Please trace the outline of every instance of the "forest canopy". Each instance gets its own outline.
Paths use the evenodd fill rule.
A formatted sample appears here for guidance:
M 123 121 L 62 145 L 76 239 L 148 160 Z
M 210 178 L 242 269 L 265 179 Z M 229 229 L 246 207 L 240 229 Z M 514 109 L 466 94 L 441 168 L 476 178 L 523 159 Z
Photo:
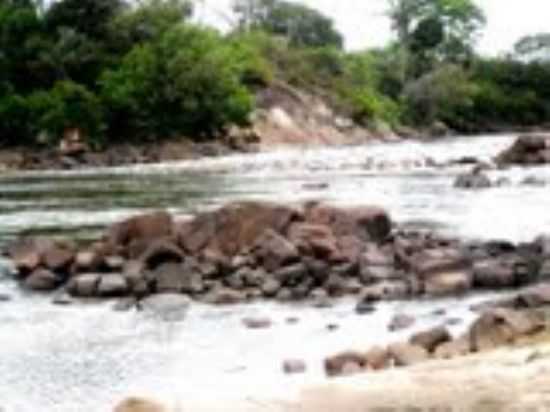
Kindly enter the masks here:
M 550 63 L 537 52 L 547 50 L 549 43 L 546 33 L 535 33 L 520 40 L 508 57 L 486 58 L 475 54 L 476 42 L 486 22 L 484 12 L 470 0 L 388 0 L 387 15 L 392 24 L 394 40 L 382 48 L 351 52 L 345 51 L 344 40 L 331 18 L 312 8 L 288 0 L 233 0 L 233 11 L 237 22 L 230 32 L 223 34 L 193 21 L 193 2 L 185 0 L 144 0 L 134 4 L 123 0 L 59 0 L 48 5 L 38 0 L 0 0 L 0 146 L 56 144 L 67 128 L 79 128 L 93 144 L 104 145 L 117 141 L 147 141 L 184 136 L 199 140 L 214 139 L 229 126 L 246 124 L 255 106 L 254 96 L 258 90 L 277 80 L 322 95 L 342 113 L 367 126 L 380 122 L 396 127 L 403 125 L 425 128 L 439 121 L 459 131 L 473 132 L 502 127 L 540 125 L 550 120 Z

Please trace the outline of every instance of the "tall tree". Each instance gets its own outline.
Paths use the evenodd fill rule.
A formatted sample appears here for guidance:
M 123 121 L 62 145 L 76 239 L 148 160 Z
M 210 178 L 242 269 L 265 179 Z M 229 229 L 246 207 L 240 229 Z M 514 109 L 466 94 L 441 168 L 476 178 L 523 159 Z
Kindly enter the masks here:
M 245 30 L 258 29 L 286 37 L 292 45 L 298 46 L 317 47 L 329 46 L 342 47 L 343 41 L 341 34 L 335 29 L 333 20 L 316 10 L 306 6 L 283 0 L 235 0 L 233 4 L 233 11 L 237 14 L 240 28 Z
M 390 4 L 389 15 L 392 21 L 392 26 L 395 31 L 405 59 L 407 68 L 410 72 L 412 63 L 420 63 L 420 69 L 412 72 L 417 76 L 421 75 L 436 62 L 457 63 L 463 62 L 471 57 L 477 36 L 486 21 L 483 11 L 471 0 L 389 0 Z

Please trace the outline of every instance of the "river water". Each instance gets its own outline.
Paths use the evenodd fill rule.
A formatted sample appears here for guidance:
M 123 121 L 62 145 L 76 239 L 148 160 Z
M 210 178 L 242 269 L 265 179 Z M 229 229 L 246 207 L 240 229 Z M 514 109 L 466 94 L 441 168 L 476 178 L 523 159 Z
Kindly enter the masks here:
M 0 292 L 13 296 L 11 302 L 0 302 L 0 410 L 4 412 L 87 412 L 110 411 L 114 403 L 127 395 L 150 395 L 184 411 L 193 400 L 215 399 L 217 403 L 233 399 L 260 405 L 267 398 L 291 399 L 301 387 L 324 380 L 320 362 L 325 355 L 347 349 L 367 349 L 372 345 L 406 338 L 412 330 L 392 334 L 387 331 L 388 320 L 397 312 L 417 315 L 416 328 L 424 328 L 460 317 L 463 321 L 451 329 L 460 334 L 474 316 L 468 306 L 495 296 L 494 294 L 474 295 L 459 299 L 382 303 L 374 314 L 360 318 L 353 312 L 354 300 L 344 299 L 329 309 L 314 309 L 306 304 L 283 306 L 266 302 L 221 309 L 194 304 L 183 323 L 168 323 L 133 312 L 119 313 L 112 311 L 112 302 L 61 307 L 51 304 L 51 296 L 29 295 L 18 289 L 9 278 L 0 281 Z M 43 233 L 94 238 L 109 223 L 146 210 L 164 208 L 185 215 L 237 199 L 262 199 L 289 202 L 316 198 L 342 204 L 373 204 L 385 206 L 397 222 L 470 238 L 505 238 L 517 241 L 528 240 L 541 233 L 550 233 L 550 197 L 545 187 L 532 187 L 519 184 L 528 175 L 550 180 L 550 168 L 491 171 L 491 178 L 508 177 L 512 185 L 471 193 L 452 188 L 453 179 L 464 167 L 433 167 L 467 155 L 487 160 L 512 143 L 514 135 L 465 137 L 435 143 L 408 143 L 320 149 L 282 149 L 275 152 L 178 163 L 73 172 L 19 173 L 0 177 L 0 244 L 21 233 Z M 306 359 L 308 372 L 295 378 L 283 375 L 281 362 L 289 358 Z M 246 330 L 240 322 L 246 316 L 268 316 L 275 322 L 272 328 L 259 331 Z M 338 330 L 328 331 L 329 324 L 339 325 Z M 287 318 L 298 318 L 298 323 L 288 324 Z M 439 308 L 448 310 L 445 315 L 435 313 Z

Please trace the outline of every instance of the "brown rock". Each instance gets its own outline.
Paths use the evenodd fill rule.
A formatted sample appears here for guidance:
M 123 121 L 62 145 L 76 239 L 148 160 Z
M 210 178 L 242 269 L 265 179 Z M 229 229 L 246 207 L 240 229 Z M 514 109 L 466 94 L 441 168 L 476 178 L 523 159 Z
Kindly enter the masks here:
M 416 333 L 411 337 L 409 342 L 413 345 L 421 346 L 429 352 L 433 352 L 438 346 L 444 343 L 451 341 L 452 337 L 446 327 L 436 327 L 429 330 L 422 332 Z
M 237 304 L 242 303 L 246 301 L 246 293 L 229 289 L 224 288 L 220 288 L 210 292 L 205 298 L 205 302 L 210 304 L 219 305 L 226 305 Z
M 294 245 L 279 234 L 271 229 L 267 229 L 258 239 L 255 246 L 255 250 L 254 254 L 268 272 L 273 272 L 284 266 L 297 262 L 300 257 L 298 251 Z
M 146 241 L 149 242 L 156 239 L 172 236 L 173 228 L 173 219 L 171 215 L 166 212 L 161 211 L 137 216 L 116 224 L 110 227 L 106 235 L 108 244 L 115 245 L 127 246 L 134 242 Z
M 399 343 L 397 344 L 393 344 L 388 347 L 388 352 L 394 361 L 395 366 L 411 366 L 425 361 L 429 359 L 429 353 L 423 347 L 415 345 L 404 343 Z
M 50 291 L 56 289 L 59 284 L 59 279 L 57 275 L 51 271 L 47 269 L 38 269 L 33 272 L 25 279 L 24 283 L 27 288 L 38 291 Z
M 476 287 L 497 288 L 511 287 L 516 285 L 516 280 L 514 270 L 514 262 L 510 259 L 489 259 L 474 263 L 473 276 L 474 284 Z
M 54 246 L 54 242 L 50 239 L 36 237 L 38 238 L 22 238 L 8 247 L 8 254 L 16 268 L 21 274 L 25 275 L 35 270 L 41 264 L 44 251 Z
M 109 274 L 101 276 L 97 289 L 98 295 L 102 297 L 120 297 L 124 296 L 128 293 L 129 289 L 128 284 L 126 279 L 123 275 L 119 274 Z
M 247 317 L 242 320 L 243 324 L 249 329 L 264 329 L 268 328 L 272 326 L 272 322 L 271 319 L 267 318 L 257 318 Z
M 364 355 L 357 352 L 350 351 L 348 352 L 344 352 L 328 358 L 324 362 L 325 371 L 328 377 L 341 376 L 344 371 L 344 367 L 347 365 L 357 365 L 361 368 L 364 368 L 366 364 L 366 360 Z
M 472 277 L 471 272 L 467 270 L 462 270 L 464 271 L 442 272 L 437 274 L 431 275 L 424 280 L 425 284 L 425 293 L 432 296 L 440 296 L 461 294 L 470 290 L 472 286 Z
M 178 237 L 179 243 L 185 250 L 194 253 L 210 247 L 225 256 L 234 257 L 242 251 L 250 250 L 268 229 L 280 234 L 286 233 L 287 229 L 292 221 L 300 218 L 301 213 L 299 209 L 284 206 L 265 202 L 237 202 L 225 206 L 213 212 L 198 215 L 193 219 L 178 226 Z
M 473 352 L 489 350 L 512 343 L 519 338 L 523 336 L 527 336 L 540 331 L 544 328 L 544 319 L 541 319 L 540 314 L 533 311 L 520 311 L 503 308 L 497 308 L 485 311 L 474 323 L 469 330 L 470 348 Z
M 458 339 L 442 343 L 435 350 L 434 357 L 437 359 L 451 359 L 457 357 L 468 355 L 470 352 L 470 343 L 468 338 L 463 337 Z
M 147 268 L 154 269 L 163 264 L 168 263 L 178 263 L 182 262 L 184 257 L 181 249 L 169 239 L 158 239 L 151 243 L 141 257 L 142 260 Z
M 380 370 L 385 369 L 390 366 L 391 357 L 387 349 L 385 349 L 377 346 L 372 348 L 366 353 L 365 357 L 366 363 L 370 369 L 376 370 Z
M 329 260 L 338 254 L 338 247 L 337 240 L 329 226 L 311 224 L 307 223 L 297 222 L 292 224 L 288 230 L 288 238 L 297 248 L 301 255 L 313 256 L 325 260 Z
M 382 209 L 375 207 L 361 207 L 343 208 L 317 203 L 311 203 L 306 208 L 306 221 L 313 224 L 327 226 L 331 228 L 336 237 L 350 236 L 354 236 L 364 241 L 370 241 L 368 240 L 380 241 L 386 238 L 389 234 L 391 230 L 391 221 L 387 213 Z
M 88 250 L 83 250 L 78 252 L 75 257 L 75 268 L 79 271 L 89 271 L 98 269 L 102 262 L 102 258 L 96 250 L 90 249 Z
M 362 289 L 360 296 L 360 301 L 369 303 L 384 300 L 394 300 L 405 299 L 409 294 L 409 288 L 405 281 L 399 281 L 384 281 Z
M 114 408 L 114 412 L 168 412 L 168 409 L 159 403 L 152 401 L 139 398 L 130 398 L 120 403 L 120 404 Z
M 149 275 L 154 281 L 157 293 L 191 293 L 189 294 L 199 293 L 203 290 L 202 277 L 198 267 L 190 260 L 186 260 L 183 264 L 175 263 L 165 263 L 161 265 Z
M 66 271 L 70 266 L 74 260 L 75 256 L 74 252 L 67 247 L 63 247 L 59 245 L 53 245 L 43 251 L 42 256 L 42 261 L 45 267 L 53 271 Z

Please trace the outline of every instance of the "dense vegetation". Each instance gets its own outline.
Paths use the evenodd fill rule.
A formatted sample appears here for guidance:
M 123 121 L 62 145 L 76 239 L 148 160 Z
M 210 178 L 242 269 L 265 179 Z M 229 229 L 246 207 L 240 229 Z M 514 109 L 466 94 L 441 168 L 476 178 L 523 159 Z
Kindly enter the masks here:
M 275 81 L 281 81 L 322 95 L 337 108 L 359 122 L 372 126 L 382 121 L 392 126 L 407 125 L 425 127 L 440 121 L 460 131 L 484 130 L 499 127 L 542 124 L 550 119 L 550 63 L 532 54 L 549 45 L 548 34 L 537 34 L 518 41 L 515 53 L 505 58 L 487 59 L 474 54 L 475 42 L 485 22 L 484 13 L 470 0 L 388 0 L 388 16 L 392 21 L 397 40 L 381 49 L 350 53 L 343 50 L 343 40 L 330 19 L 311 8 L 286 0 L 234 0 L 233 11 L 237 19 L 234 29 L 226 35 L 192 22 L 193 2 L 185 0 L 145 0 L 136 4 L 122 0 L 59 0 L 46 6 L 40 0 L 0 0 L 0 146 L 54 144 L 68 128 L 80 128 L 92 144 L 100 145 L 115 141 L 141 141 L 183 136 L 199 139 L 214 139 L 230 124 L 246 124 L 253 109 L 255 91 Z

